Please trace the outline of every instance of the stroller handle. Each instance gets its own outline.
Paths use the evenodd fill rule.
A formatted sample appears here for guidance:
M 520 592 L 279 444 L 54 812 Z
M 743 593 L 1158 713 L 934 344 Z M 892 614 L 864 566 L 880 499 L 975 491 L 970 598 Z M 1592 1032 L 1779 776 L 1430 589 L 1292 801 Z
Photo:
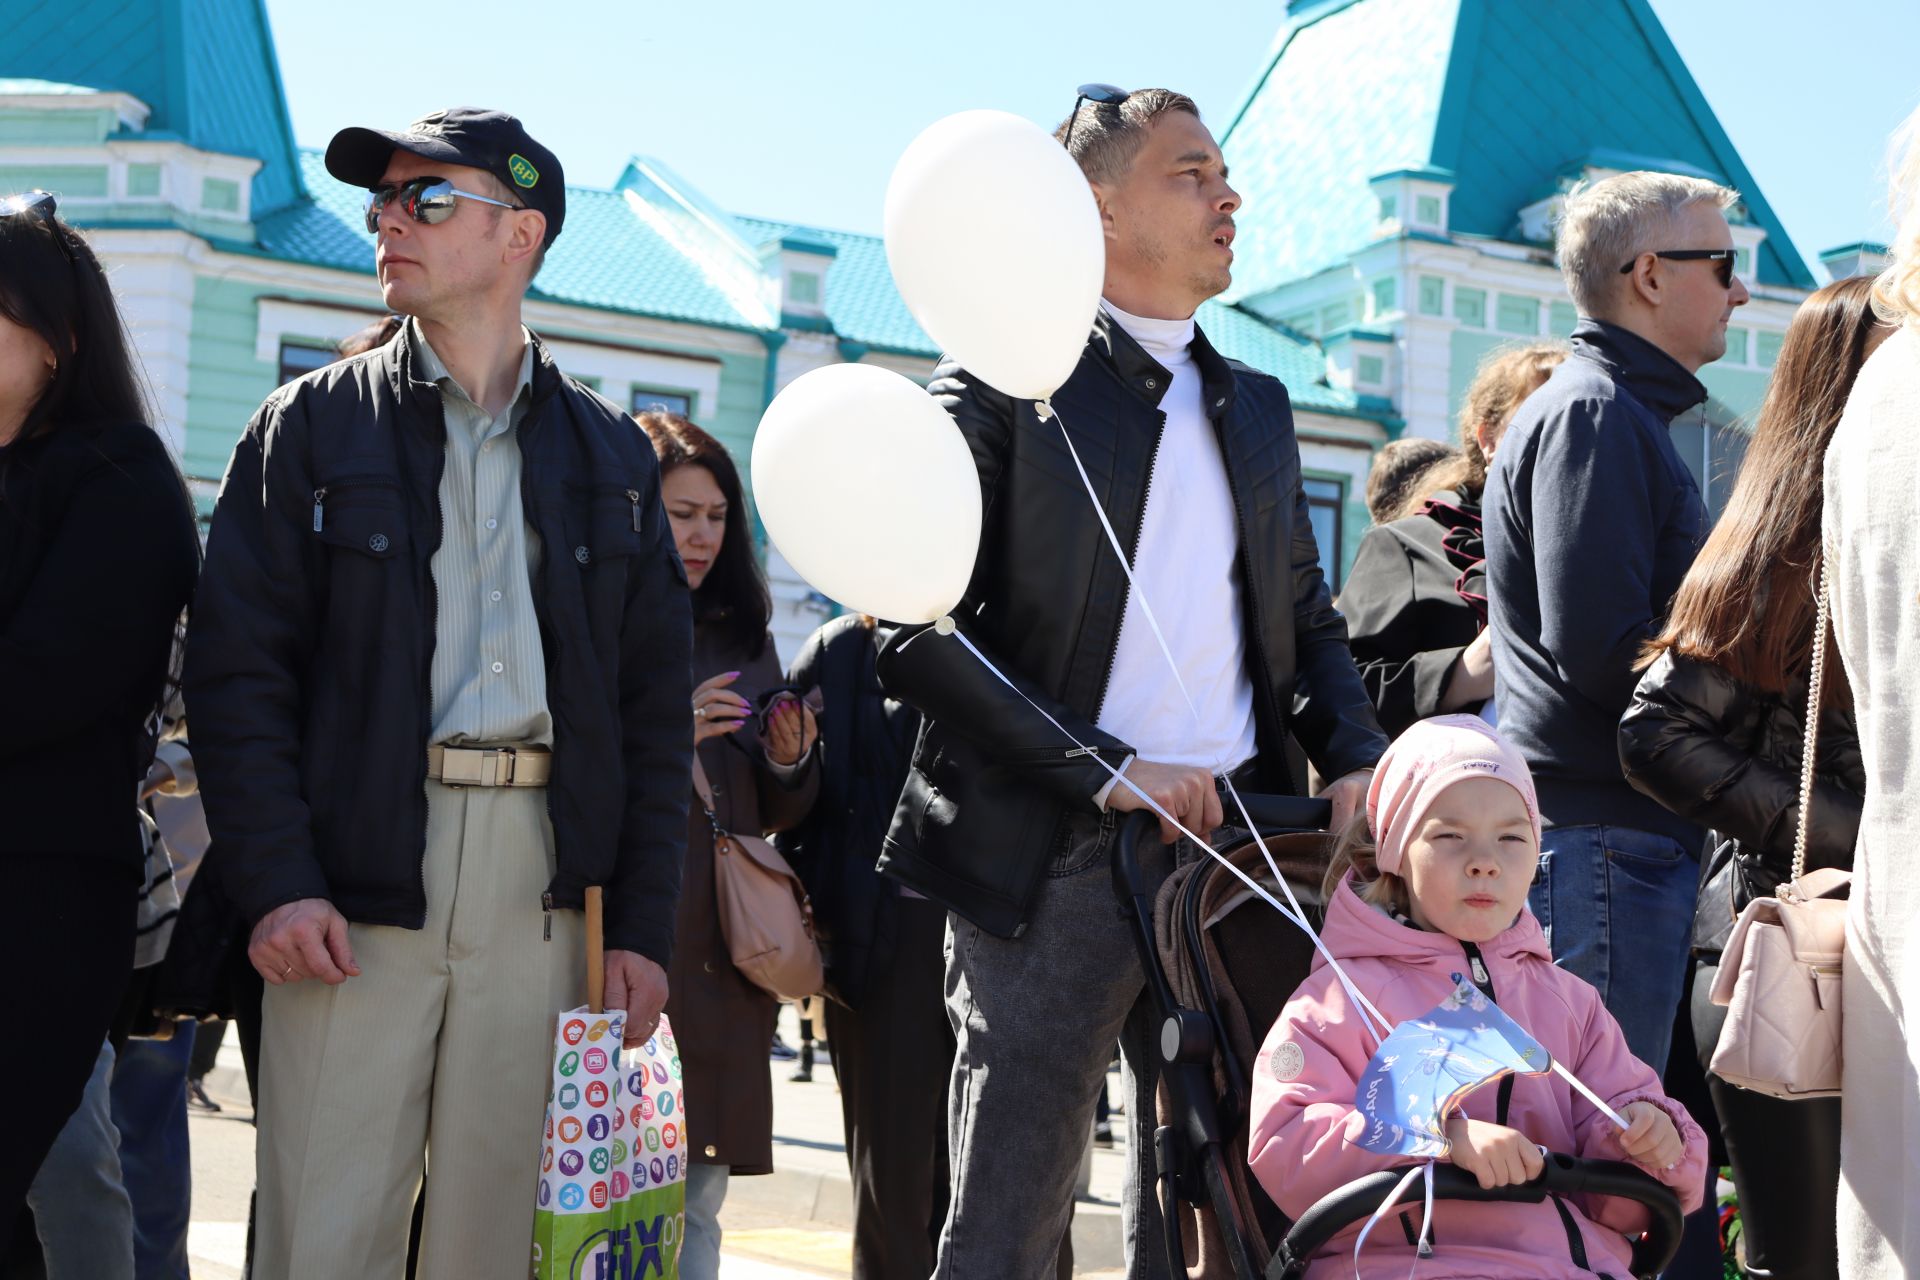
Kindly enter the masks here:
M 1240 792 L 1239 797 L 1261 835 L 1275 835 L 1293 832 L 1326 832 L 1332 821 L 1332 803 L 1326 798 Z M 1149 811 L 1136 811 L 1126 815 L 1119 830 L 1116 844 L 1127 857 L 1133 857 L 1137 843 L 1158 830 L 1158 818 Z M 1225 822 L 1237 827 L 1241 821 L 1238 811 L 1228 803 L 1224 815 Z
M 1484 1190 L 1466 1170 L 1445 1163 L 1434 1169 L 1434 1198 L 1478 1202 L 1539 1203 L 1549 1195 L 1596 1194 L 1630 1199 L 1646 1206 L 1654 1219 L 1645 1236 L 1633 1244 L 1631 1271 L 1637 1277 L 1655 1277 L 1670 1263 L 1680 1244 L 1683 1220 L 1674 1192 L 1637 1167 L 1617 1161 L 1583 1159 L 1555 1153 L 1547 1155 L 1542 1174 L 1528 1182 Z M 1372 1216 L 1405 1172 L 1401 1168 L 1373 1174 L 1333 1191 L 1302 1214 L 1276 1253 L 1266 1274 L 1269 1280 L 1295 1275 L 1339 1232 Z M 1401 1193 L 1396 1204 L 1423 1202 L 1425 1192 L 1416 1179 Z

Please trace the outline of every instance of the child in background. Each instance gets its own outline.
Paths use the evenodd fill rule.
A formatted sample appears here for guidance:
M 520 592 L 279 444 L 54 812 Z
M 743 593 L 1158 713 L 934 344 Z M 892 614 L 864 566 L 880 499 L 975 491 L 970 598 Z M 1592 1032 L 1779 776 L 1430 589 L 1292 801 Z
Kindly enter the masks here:
M 1539 854 L 1540 822 L 1531 775 L 1519 754 L 1479 718 L 1457 714 L 1415 723 L 1385 754 L 1373 778 L 1365 813 L 1341 836 L 1329 872 L 1324 941 L 1356 984 L 1391 1025 L 1426 1014 L 1454 990 L 1453 974 L 1463 974 L 1632 1125 L 1624 1132 L 1556 1075 L 1519 1076 L 1476 1090 L 1446 1124 L 1452 1160 L 1488 1188 L 1530 1180 L 1544 1167 L 1539 1147 L 1576 1156 L 1632 1161 L 1676 1191 L 1686 1212 L 1699 1206 L 1704 1179 L 1707 1139 L 1683 1108 L 1665 1097 L 1655 1072 L 1634 1057 L 1595 988 L 1555 966 L 1541 927 L 1527 908 L 1527 893 Z M 1319 958 L 1262 1045 L 1252 1092 L 1250 1163 L 1263 1188 L 1291 1218 L 1351 1180 L 1415 1160 L 1372 1153 L 1354 1144 L 1365 1126 L 1354 1093 L 1378 1041 L 1326 962 Z M 1421 1280 L 1449 1277 L 1627 1277 L 1631 1251 L 1625 1236 L 1647 1226 L 1646 1209 L 1628 1200 L 1583 1196 L 1532 1204 L 1441 1201 L 1434 1204 L 1431 1257 L 1420 1262 Z M 1361 1280 L 1408 1275 L 1423 1212 L 1417 1204 L 1375 1227 L 1359 1260 Z M 1357 1226 L 1337 1235 L 1309 1267 L 1308 1279 L 1351 1273 Z

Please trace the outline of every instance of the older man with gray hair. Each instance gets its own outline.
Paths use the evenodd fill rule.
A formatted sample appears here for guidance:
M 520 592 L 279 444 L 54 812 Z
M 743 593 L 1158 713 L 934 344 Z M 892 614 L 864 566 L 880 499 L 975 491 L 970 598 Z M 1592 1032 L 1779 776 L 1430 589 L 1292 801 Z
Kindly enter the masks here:
M 1670 422 L 1708 397 L 1695 372 L 1725 353 L 1728 318 L 1750 295 L 1734 274 L 1735 253 L 1725 212 L 1738 195 L 1709 181 L 1660 173 L 1631 171 L 1576 189 L 1568 198 L 1559 230 L 1560 267 L 1582 318 L 1571 339 L 1572 354 L 1522 406 L 1497 454 L 1483 504 L 1500 729 L 1524 752 L 1535 774 L 1546 832 L 1531 901 L 1559 963 L 1597 986 L 1637 1057 L 1663 1070 L 1684 973 L 1702 831 L 1636 792 L 1623 778 L 1617 747 L 1617 727 L 1637 681 L 1636 664 L 1706 536 L 1709 522 L 1698 487 L 1669 439 Z

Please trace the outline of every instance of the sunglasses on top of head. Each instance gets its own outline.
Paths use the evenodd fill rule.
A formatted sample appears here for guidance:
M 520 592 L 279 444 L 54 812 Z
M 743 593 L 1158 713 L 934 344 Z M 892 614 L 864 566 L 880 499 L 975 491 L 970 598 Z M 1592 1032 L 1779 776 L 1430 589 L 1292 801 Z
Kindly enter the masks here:
M 34 190 L 26 193 L 0 197 L 0 217 L 33 215 L 44 224 L 70 263 L 74 260 L 74 252 L 66 233 L 56 219 L 57 203 L 55 195 L 42 190 Z
M 1062 144 L 1071 154 L 1071 142 L 1081 104 L 1090 101 L 1098 105 L 1118 107 L 1132 96 L 1131 92 L 1109 84 L 1091 83 L 1078 86 L 1076 101 L 1070 114 L 1066 133 Z
M 457 201 L 462 199 L 507 209 L 520 209 L 524 206 L 457 189 L 450 180 L 426 175 L 403 183 L 378 186 L 368 191 L 365 197 L 365 222 L 368 233 L 377 234 L 380 217 L 387 204 L 397 201 L 398 207 L 414 221 L 424 225 L 437 225 L 451 218 L 457 207 Z
M 1723 288 L 1731 288 L 1734 276 L 1737 249 L 1694 249 L 1689 250 L 1645 251 L 1657 258 L 1676 261 L 1712 261 L 1715 265 L 1716 273 Z M 1628 274 L 1632 272 L 1642 254 L 1622 266 L 1619 274 Z

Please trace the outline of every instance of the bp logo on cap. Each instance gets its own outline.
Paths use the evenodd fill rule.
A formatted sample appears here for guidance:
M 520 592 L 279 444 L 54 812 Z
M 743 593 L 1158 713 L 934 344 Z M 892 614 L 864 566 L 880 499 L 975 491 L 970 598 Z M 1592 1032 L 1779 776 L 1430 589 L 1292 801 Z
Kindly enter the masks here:
M 524 157 L 516 153 L 509 156 L 508 161 L 509 171 L 515 183 L 520 187 L 530 189 L 536 186 L 539 176 L 537 169 Z

